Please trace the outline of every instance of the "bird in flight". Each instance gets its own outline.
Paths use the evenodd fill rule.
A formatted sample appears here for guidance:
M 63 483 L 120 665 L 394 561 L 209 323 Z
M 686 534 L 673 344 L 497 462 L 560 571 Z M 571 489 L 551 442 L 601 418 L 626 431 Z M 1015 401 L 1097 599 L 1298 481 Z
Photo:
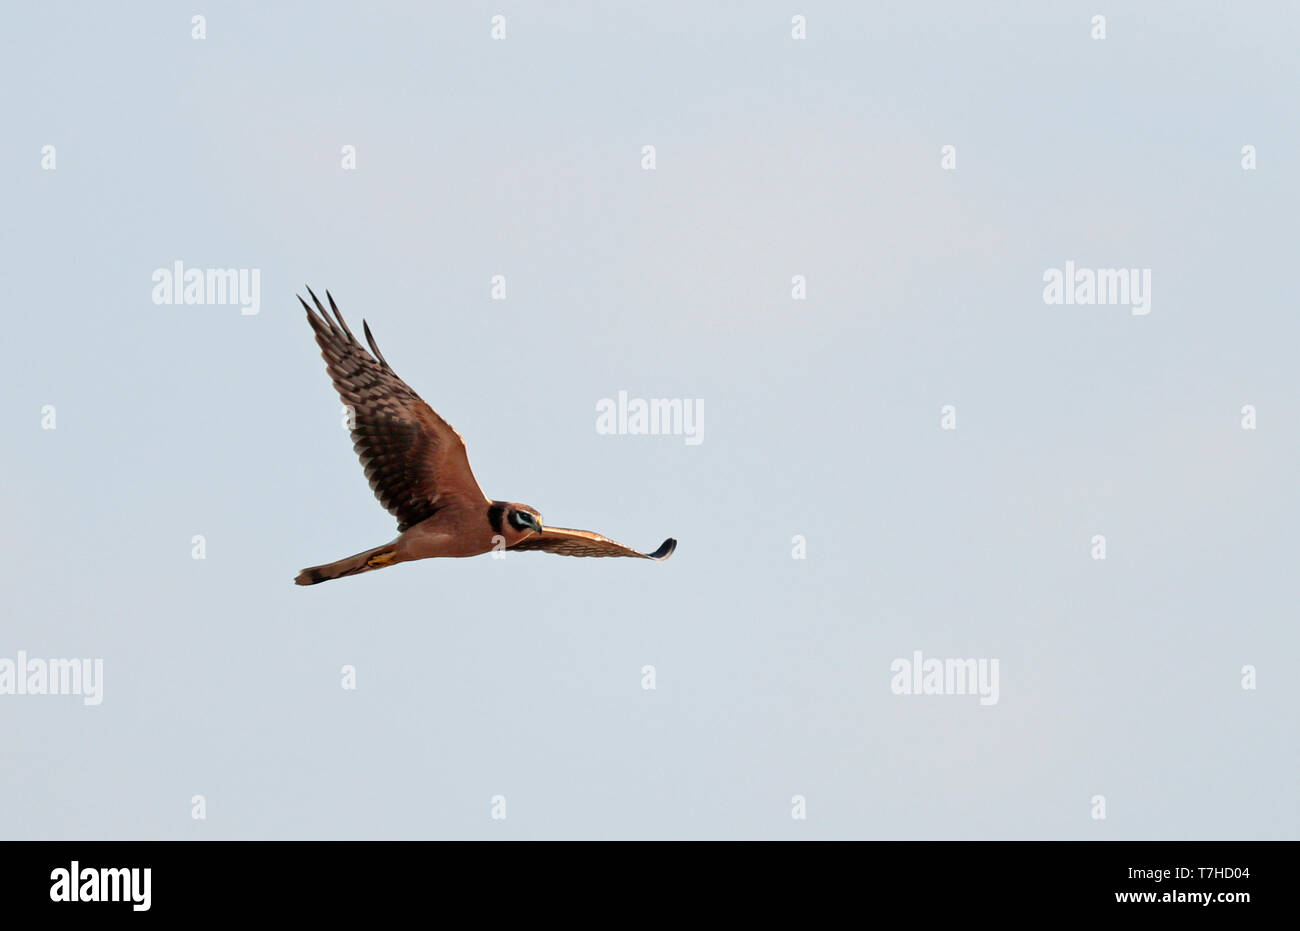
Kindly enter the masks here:
M 575 557 L 635 557 L 663 561 L 673 554 L 677 542 L 670 537 L 652 553 L 643 553 L 593 532 L 543 526 L 540 512 L 530 506 L 487 498 L 472 473 L 462 437 L 425 402 L 389 367 L 364 320 L 363 327 L 369 352 L 356 340 L 327 290 L 332 318 L 309 287 L 315 310 L 300 297 L 334 385 L 350 412 L 349 425 L 354 446 L 376 498 L 397 519 L 399 534 L 392 542 L 331 563 L 304 569 L 294 579 L 297 585 L 310 585 L 418 559 L 438 557 L 470 557 L 503 548 L 514 551 L 538 550 Z

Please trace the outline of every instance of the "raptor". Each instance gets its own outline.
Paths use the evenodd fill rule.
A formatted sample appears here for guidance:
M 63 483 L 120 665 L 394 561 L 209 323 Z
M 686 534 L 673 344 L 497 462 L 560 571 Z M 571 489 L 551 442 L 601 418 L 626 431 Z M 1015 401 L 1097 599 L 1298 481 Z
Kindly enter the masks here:
M 388 543 L 337 561 L 301 570 L 294 581 L 299 585 L 310 585 L 418 559 L 474 556 L 502 548 L 513 551 L 542 551 L 575 557 L 633 557 L 661 561 L 671 557 L 677 542 L 669 537 L 654 551 L 646 554 L 590 531 L 543 526 L 541 513 L 529 505 L 487 498 L 471 471 L 463 438 L 390 368 L 363 319 L 363 330 L 369 351 L 357 341 L 327 290 L 328 312 L 309 287 L 314 308 L 299 296 L 337 392 L 350 411 L 349 426 L 355 450 L 377 499 L 398 521 L 398 536 Z

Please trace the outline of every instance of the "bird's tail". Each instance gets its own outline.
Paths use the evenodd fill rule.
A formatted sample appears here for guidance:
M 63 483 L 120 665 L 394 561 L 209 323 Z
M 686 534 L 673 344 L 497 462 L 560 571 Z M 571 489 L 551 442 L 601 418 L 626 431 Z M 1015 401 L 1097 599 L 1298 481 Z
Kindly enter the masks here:
M 396 543 L 392 542 L 335 562 L 305 569 L 300 572 L 295 579 L 296 585 L 312 585 L 321 582 L 361 573 L 391 565 L 396 562 Z

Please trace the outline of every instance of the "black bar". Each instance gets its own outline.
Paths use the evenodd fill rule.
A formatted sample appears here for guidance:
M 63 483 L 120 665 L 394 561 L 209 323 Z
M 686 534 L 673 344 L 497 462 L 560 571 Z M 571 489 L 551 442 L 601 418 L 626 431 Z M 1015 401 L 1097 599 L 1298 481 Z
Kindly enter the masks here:
M 548 909 L 605 905 L 648 921 L 669 920 L 671 910 L 697 900 L 762 917 L 783 909 L 844 904 L 860 916 L 883 916 L 901 909 L 917 915 L 1060 915 L 1133 912 L 1142 916 L 1237 915 L 1256 907 L 1284 909 L 1292 894 L 1282 889 L 1297 856 L 1294 842 L 880 842 L 773 843 L 215 842 L 59 842 L 10 842 L 0 846 L 0 895 L 6 917 L 32 913 L 49 918 L 159 915 L 168 918 L 278 915 L 372 918 L 475 902 L 480 917 L 531 906 L 539 919 Z M 73 862 L 79 875 L 78 898 L 116 891 L 119 901 L 70 901 Z M 102 873 L 107 869 L 137 869 L 128 885 L 125 873 Z M 147 909 L 144 894 L 144 868 L 149 869 Z

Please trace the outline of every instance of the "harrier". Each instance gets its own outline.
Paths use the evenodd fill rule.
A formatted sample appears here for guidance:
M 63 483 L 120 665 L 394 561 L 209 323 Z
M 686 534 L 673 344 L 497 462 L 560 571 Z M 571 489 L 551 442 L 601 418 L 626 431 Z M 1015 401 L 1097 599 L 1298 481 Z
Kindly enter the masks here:
M 377 499 L 397 519 L 399 534 L 392 542 L 335 562 L 302 570 L 295 579 L 297 585 L 310 585 L 418 559 L 437 557 L 470 557 L 503 548 L 515 551 L 538 550 L 575 557 L 636 557 L 661 561 L 672 555 L 677 543 L 670 537 L 653 553 L 642 553 L 590 531 L 544 527 L 538 510 L 523 504 L 489 499 L 481 490 L 471 470 L 462 437 L 426 403 L 389 367 L 364 320 L 362 325 L 369 352 L 355 338 L 327 290 L 332 317 L 309 287 L 315 310 L 300 298 L 335 387 L 351 414 L 349 424 L 355 450 Z

